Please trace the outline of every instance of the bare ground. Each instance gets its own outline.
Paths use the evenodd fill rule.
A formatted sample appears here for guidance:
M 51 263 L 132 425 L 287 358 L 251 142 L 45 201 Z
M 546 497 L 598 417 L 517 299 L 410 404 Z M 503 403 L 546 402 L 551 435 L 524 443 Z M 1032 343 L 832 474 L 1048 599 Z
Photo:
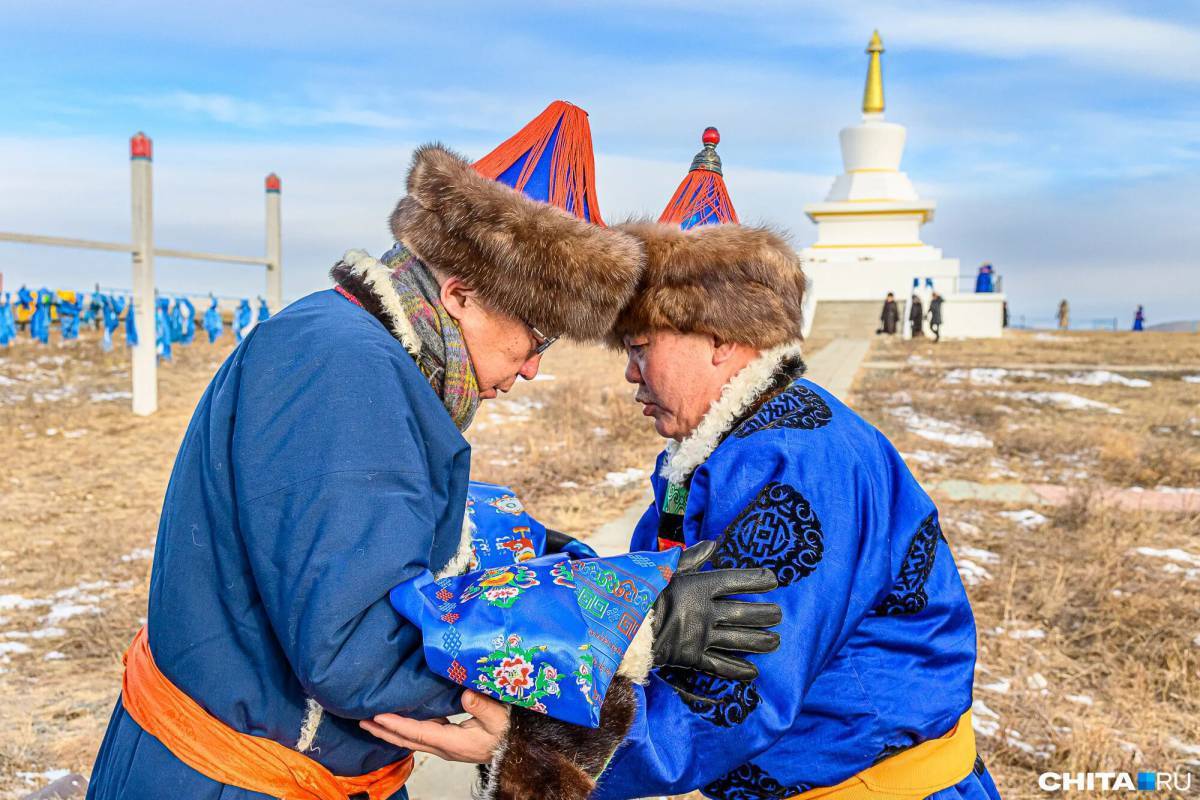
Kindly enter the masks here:
M 1174 769 L 1190 760 L 1200 767 L 1200 517 L 1102 509 L 1087 500 L 1096 486 L 1200 487 L 1200 386 L 1182 379 L 1200 373 L 1200 336 L 1149 334 L 1014 334 L 993 343 L 877 343 L 870 359 L 903 366 L 862 371 L 856 386 L 856 406 L 895 440 L 923 482 L 952 478 L 1042 481 L 1072 486 L 1076 501 L 1056 510 L 941 500 L 944 525 L 975 606 L 981 649 L 976 691 L 980 747 L 1006 798 L 1034 797 L 1040 770 Z M 146 420 L 129 415 L 127 398 L 107 399 L 104 393 L 128 391 L 127 353 L 102 354 L 91 338 L 71 346 L 23 344 L 0 353 L 0 421 L 9 457 L 0 462 L 0 731 L 0 796 L 18 796 L 46 782 L 48 770 L 88 771 L 119 686 L 121 653 L 142 620 L 153 535 L 171 464 L 195 402 L 232 344 L 182 346 L 160 373 L 161 412 Z M 474 477 L 513 484 L 538 518 L 567 531 L 586 532 L 615 517 L 639 496 L 658 444 L 620 377 L 622 360 L 604 351 L 559 345 L 548 352 L 540 379 L 485 407 L 471 433 Z M 970 366 L 1053 364 L 1177 364 L 1179 373 L 1119 373 L 1152 385 L 1134 386 L 1069 370 L 1024 375 L 969 372 Z M 1082 407 L 1063 393 L 1106 406 Z

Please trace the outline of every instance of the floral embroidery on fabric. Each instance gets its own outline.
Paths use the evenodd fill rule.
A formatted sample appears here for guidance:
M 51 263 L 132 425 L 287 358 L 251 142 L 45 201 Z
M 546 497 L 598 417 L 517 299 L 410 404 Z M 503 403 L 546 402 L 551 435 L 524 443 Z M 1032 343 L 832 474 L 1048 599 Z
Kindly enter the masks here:
M 739 438 L 745 438 L 759 431 L 779 428 L 813 430 L 827 425 L 832 420 L 832 412 L 827 402 L 815 392 L 800 384 L 793 384 L 790 388 L 768 401 L 748 420 L 733 432 Z
M 731 727 L 742 723 L 761 704 L 761 698 L 753 681 L 746 682 L 723 679 L 708 674 L 682 668 L 664 667 L 657 671 L 658 676 L 674 688 L 686 706 L 700 717 L 713 724 L 722 727 Z
M 555 564 L 550 571 L 555 585 L 561 586 L 573 589 L 576 587 L 574 573 L 570 565 L 571 561 L 562 561 Z
M 786 787 L 759 766 L 747 762 L 702 789 L 703 794 L 715 800 L 780 800 L 800 794 L 814 787 L 803 783 Z
M 522 565 L 515 565 L 510 567 L 499 567 L 486 570 L 471 584 L 463 591 L 459 602 L 466 602 L 482 595 L 485 601 L 494 606 L 510 609 L 524 591 L 539 584 L 534 571 Z
M 524 513 L 524 508 L 521 502 L 515 495 L 510 494 L 506 494 L 499 497 L 488 500 L 487 503 L 500 512 L 514 515 L 518 515 Z
M 911 541 L 895 584 L 883 601 L 872 610 L 873 614 L 884 616 L 909 615 L 919 613 L 926 608 L 928 601 L 925 586 L 933 568 L 938 540 L 943 536 L 934 511 L 924 520 Z
M 806 498 L 792 486 L 770 481 L 727 528 L 711 561 L 715 568 L 765 567 L 774 571 L 782 587 L 809 576 L 823 556 L 823 535 L 820 523 Z
M 544 645 L 521 647 L 521 636 L 511 633 L 506 637 L 498 637 L 491 642 L 496 649 L 478 660 L 479 672 L 475 679 L 475 685 L 480 691 L 494 696 L 514 705 L 545 713 L 547 707 L 540 701 L 547 697 L 560 695 L 558 682 L 562 677 L 554 667 L 548 664 L 538 664 L 536 658 L 548 648 Z
M 599 700 L 595 684 L 595 672 L 594 657 L 590 652 L 590 645 L 580 645 L 581 652 L 575 671 L 571 674 L 575 679 L 577 685 L 589 706 L 595 706 Z

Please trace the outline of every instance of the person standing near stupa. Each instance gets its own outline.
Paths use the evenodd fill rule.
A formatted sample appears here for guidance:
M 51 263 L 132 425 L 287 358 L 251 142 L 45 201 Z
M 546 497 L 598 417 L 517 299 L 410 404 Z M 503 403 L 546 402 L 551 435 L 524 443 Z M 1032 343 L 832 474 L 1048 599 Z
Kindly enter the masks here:
M 881 313 L 881 329 L 877 332 L 889 335 L 896 335 L 898 327 L 900 315 L 898 305 L 895 299 L 894 293 L 889 292 L 886 297 Z
M 924 312 L 923 305 L 919 296 L 915 293 L 911 297 L 909 316 L 912 338 L 922 338 L 924 335 L 923 328 Z

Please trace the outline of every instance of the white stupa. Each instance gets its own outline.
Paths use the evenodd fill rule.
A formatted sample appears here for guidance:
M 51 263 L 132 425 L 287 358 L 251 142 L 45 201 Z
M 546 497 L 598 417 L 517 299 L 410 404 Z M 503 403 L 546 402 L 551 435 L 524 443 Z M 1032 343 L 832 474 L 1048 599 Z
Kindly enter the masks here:
M 1000 335 L 1003 295 L 960 292 L 960 269 L 958 260 L 944 257 L 941 250 L 921 241 L 921 227 L 933 219 L 936 202 L 919 197 L 907 175 L 900 169 L 906 138 L 905 126 L 885 121 L 881 58 L 884 48 L 877 30 L 866 49 L 870 57 L 860 123 L 843 128 L 839 133 L 844 172 L 836 178 L 824 202 L 805 205 L 806 214 L 817 226 L 817 242 L 801 251 L 818 303 L 881 303 L 889 291 L 903 304 L 917 289 L 927 310 L 931 291 L 937 291 L 946 299 L 944 336 L 991 336 Z M 964 288 L 974 290 L 972 279 L 964 282 Z

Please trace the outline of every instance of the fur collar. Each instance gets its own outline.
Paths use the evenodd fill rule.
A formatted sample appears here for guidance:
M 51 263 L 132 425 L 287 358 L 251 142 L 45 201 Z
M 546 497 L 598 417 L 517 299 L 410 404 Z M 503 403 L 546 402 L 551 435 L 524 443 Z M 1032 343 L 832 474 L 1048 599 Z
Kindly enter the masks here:
M 666 446 L 667 457 L 660 471 L 662 477 L 674 483 L 684 483 L 690 474 L 708 458 L 729 432 L 780 376 L 785 361 L 800 358 L 801 344 L 795 340 L 764 351 L 735 375 L 723 388 L 720 397 L 712 403 L 708 411 L 692 433 L 682 441 L 671 441 Z
M 414 358 L 421 353 L 421 343 L 405 312 L 401 299 L 392 282 L 390 269 L 361 249 L 352 249 L 347 251 L 343 257 L 331 270 L 330 274 L 337 285 L 354 296 L 366 310 L 379 320 Z

